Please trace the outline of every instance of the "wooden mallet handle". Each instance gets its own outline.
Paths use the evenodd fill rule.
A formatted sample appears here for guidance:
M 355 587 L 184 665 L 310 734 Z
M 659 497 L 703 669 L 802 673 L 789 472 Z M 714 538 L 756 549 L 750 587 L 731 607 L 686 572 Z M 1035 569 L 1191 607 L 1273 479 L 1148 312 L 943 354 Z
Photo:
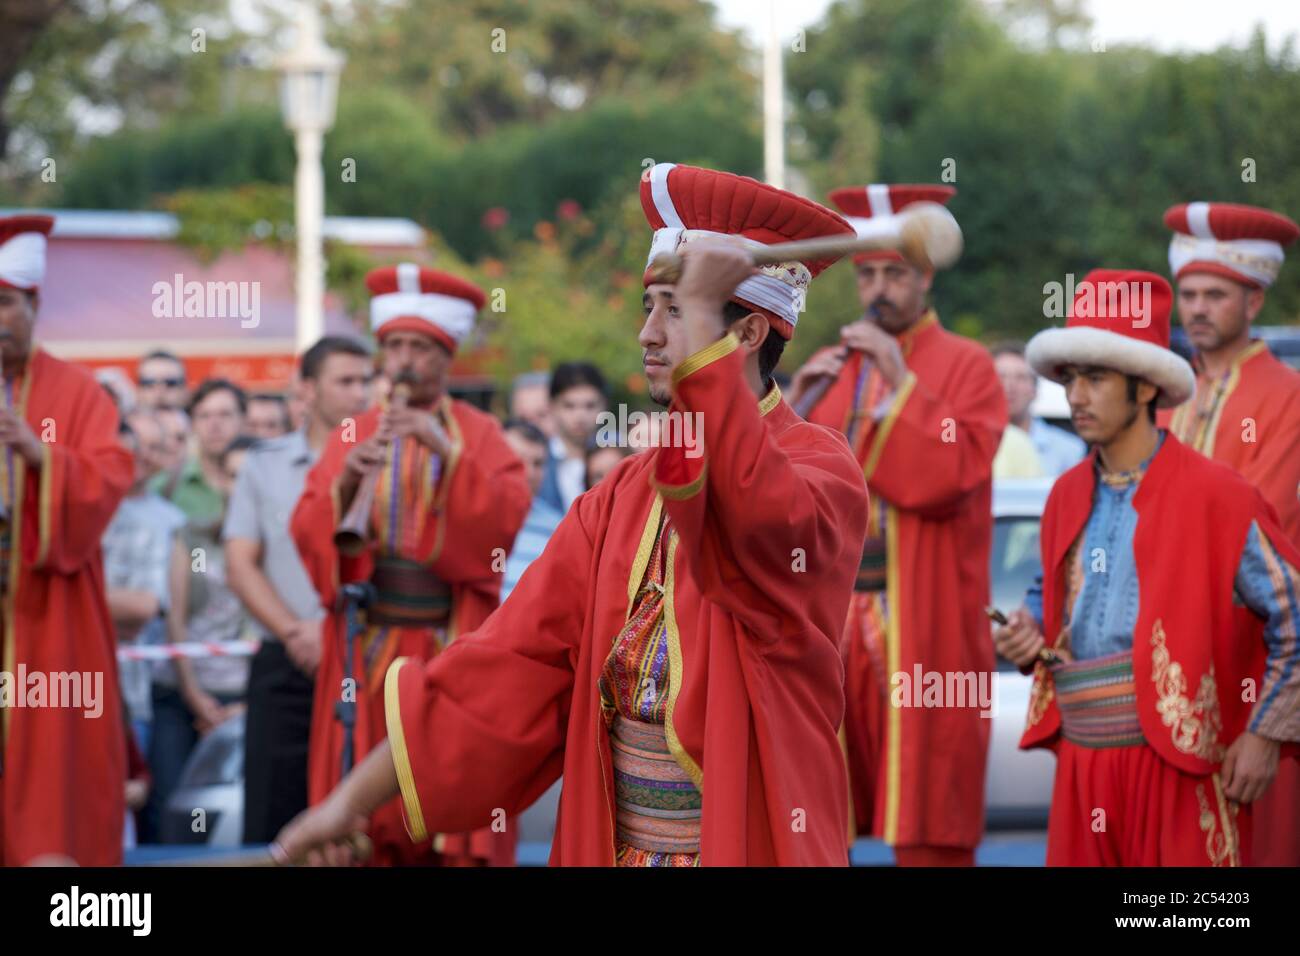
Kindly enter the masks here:
M 772 265 L 790 261 L 813 261 L 869 251 L 896 250 L 915 266 L 926 271 L 949 268 L 960 258 L 963 242 L 960 227 L 947 209 L 937 203 L 919 202 L 909 206 L 882 226 L 877 235 L 838 235 L 749 248 L 755 266 Z M 655 257 L 651 264 L 652 281 L 673 284 L 681 280 L 682 260 L 677 253 L 665 253 Z
M 275 867 L 296 864 L 281 862 L 268 847 L 211 857 L 206 855 L 162 861 L 151 865 L 163 867 L 191 867 L 254 868 Z M 347 840 L 358 863 L 366 863 L 373 853 L 373 845 L 369 837 L 363 833 L 354 833 Z

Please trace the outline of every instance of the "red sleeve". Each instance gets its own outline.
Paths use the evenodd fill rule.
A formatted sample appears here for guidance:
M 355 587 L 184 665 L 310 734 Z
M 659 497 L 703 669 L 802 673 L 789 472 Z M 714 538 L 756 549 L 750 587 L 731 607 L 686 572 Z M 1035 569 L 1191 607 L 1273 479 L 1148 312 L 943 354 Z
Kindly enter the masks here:
M 495 421 L 479 420 L 474 427 L 456 438 L 450 481 L 443 483 L 431 520 L 443 522 L 438 530 L 430 565 L 443 580 L 456 583 L 487 580 L 500 580 L 505 560 L 529 509 L 531 494 L 526 481 L 524 465 L 508 445 Z
M 951 511 L 965 496 L 991 479 L 993 462 L 1007 421 L 1005 396 L 990 359 L 982 352 L 971 351 L 961 359 L 961 366 L 952 373 L 957 386 L 951 396 L 941 396 L 923 383 L 909 370 L 885 415 L 873 424 L 865 437 L 866 457 L 863 470 L 870 488 L 900 509 L 940 515 Z
M 1300 545 L 1300 402 L 1297 398 L 1297 392 L 1293 391 L 1289 402 L 1282 402 L 1277 422 L 1268 435 L 1259 435 L 1257 453 L 1244 476 L 1258 487 L 1264 497 L 1276 510 L 1282 529 L 1294 544 Z
M 41 440 L 42 463 L 39 470 L 27 469 L 23 499 L 22 551 L 25 562 L 33 567 L 65 574 L 75 573 L 96 557 L 102 536 L 133 479 L 133 456 L 117 439 L 118 421 L 115 407 L 108 395 L 91 380 L 92 387 L 81 387 L 71 401 L 76 416 L 51 417 L 30 425 Z M 33 381 L 47 394 L 58 393 L 59 385 Z M 55 407 L 68 407 L 56 399 Z M 47 439 L 47 429 L 54 429 Z
M 389 668 L 385 685 L 386 721 L 409 834 L 417 843 L 435 832 L 464 832 L 487 825 L 498 808 L 511 817 L 529 807 L 561 774 L 577 654 L 587 618 L 595 566 L 592 532 L 603 507 L 600 486 L 576 501 L 538 559 L 531 563 L 506 602 L 476 631 L 460 637 L 434 660 L 400 659 Z
M 753 632 L 777 636 L 781 622 L 806 618 L 806 574 L 821 578 L 851 551 L 860 556 L 866 530 L 867 495 L 863 479 L 842 437 L 827 429 L 801 424 L 808 440 L 779 445 L 743 375 L 743 358 L 731 333 L 687 359 L 674 372 L 674 410 L 692 415 L 703 438 L 703 448 L 690 448 L 685 441 L 657 450 L 653 477 L 704 597 L 731 612 Z

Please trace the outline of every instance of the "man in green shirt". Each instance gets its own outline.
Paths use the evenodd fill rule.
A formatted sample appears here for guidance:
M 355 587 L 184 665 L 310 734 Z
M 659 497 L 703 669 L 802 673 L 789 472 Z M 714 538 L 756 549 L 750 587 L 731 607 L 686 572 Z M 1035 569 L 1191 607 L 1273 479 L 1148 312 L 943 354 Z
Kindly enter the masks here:
M 198 386 L 188 407 L 196 449 L 177 474 L 161 476 L 155 489 L 182 510 L 193 528 L 220 526 L 224 507 L 226 478 L 221 466 L 221 458 L 226 449 L 242 431 L 247 405 L 245 393 L 236 384 L 224 379 L 208 379 Z

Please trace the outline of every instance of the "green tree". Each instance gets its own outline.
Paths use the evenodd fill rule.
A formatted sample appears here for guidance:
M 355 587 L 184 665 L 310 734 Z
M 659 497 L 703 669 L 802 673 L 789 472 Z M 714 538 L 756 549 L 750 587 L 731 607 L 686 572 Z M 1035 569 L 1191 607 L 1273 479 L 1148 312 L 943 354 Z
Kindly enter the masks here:
M 0 9 L 0 159 L 7 159 L 3 177 L 28 189 L 37 189 L 32 170 L 42 157 L 54 157 L 61 165 L 72 160 L 85 141 L 109 128 L 152 128 L 178 112 L 213 114 L 229 104 L 233 73 L 259 43 L 238 30 L 225 3 L 214 4 L 208 0 L 144 0 L 128 3 L 99 0 L 11 0 Z M 5 136 L 11 126 L 17 136 Z
M 558 112 L 570 112 L 610 93 L 632 97 L 682 94 L 704 81 L 719 81 L 729 86 L 732 97 L 746 96 L 754 81 L 742 69 L 744 51 L 738 38 L 715 27 L 712 5 L 694 0 L 548 0 L 426 0 L 394 3 L 389 0 L 352 0 L 349 21 L 336 27 L 333 41 L 347 53 L 352 77 L 391 90 L 402 90 L 452 135 L 479 136 L 509 123 L 538 122 Z

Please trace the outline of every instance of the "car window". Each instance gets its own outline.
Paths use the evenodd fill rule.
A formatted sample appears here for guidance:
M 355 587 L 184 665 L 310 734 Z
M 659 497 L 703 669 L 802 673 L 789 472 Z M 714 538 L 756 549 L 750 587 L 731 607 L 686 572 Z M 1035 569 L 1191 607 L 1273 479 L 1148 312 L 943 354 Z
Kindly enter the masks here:
M 234 725 L 243 723 L 242 718 L 233 718 L 202 739 L 195 748 L 185 766 L 177 789 L 198 788 L 238 783 L 243 779 L 243 759 L 244 753 L 242 728 Z
M 1000 517 L 995 519 L 991 555 L 991 604 L 1004 613 L 1009 613 L 1023 604 L 1025 594 L 1041 571 L 1040 547 L 1039 542 L 1040 522 L 1037 517 Z M 998 659 L 999 670 L 1014 669 L 1006 662 Z

